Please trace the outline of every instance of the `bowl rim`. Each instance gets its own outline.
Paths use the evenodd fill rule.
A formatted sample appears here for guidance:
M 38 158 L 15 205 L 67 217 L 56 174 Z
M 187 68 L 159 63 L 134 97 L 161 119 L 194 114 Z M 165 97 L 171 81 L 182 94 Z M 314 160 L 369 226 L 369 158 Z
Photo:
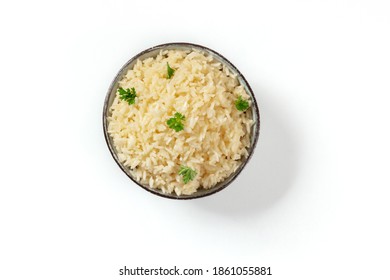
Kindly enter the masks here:
M 106 143 L 110 152 L 110 153 L 114 160 L 126 176 L 130 178 L 136 185 L 149 192 L 160 197 L 176 200 L 188 200 L 206 197 L 216 193 L 224 189 L 234 181 L 246 166 L 252 157 L 258 141 L 260 129 L 260 114 L 256 98 L 252 89 L 243 74 L 239 71 L 237 67 L 230 62 L 227 58 L 212 49 L 198 44 L 185 42 L 173 42 L 169 43 L 165 43 L 154 46 L 144 50 L 135 55 L 126 62 L 117 73 L 109 86 L 104 102 L 102 118 L 103 120 L 103 131 Z M 106 116 L 109 109 L 108 104 L 113 89 L 129 65 L 143 55 L 156 50 L 171 47 L 176 46 L 187 47 L 205 50 L 228 64 L 237 74 L 237 78 L 240 77 L 244 83 L 251 96 L 252 105 L 255 111 L 255 124 L 253 144 L 248 148 L 248 156 L 242 163 L 236 172 L 227 183 L 218 188 L 214 187 L 208 192 L 196 195 L 196 193 L 189 195 L 175 195 L 165 194 L 156 190 L 143 185 L 130 176 L 125 169 L 125 167 L 117 160 L 116 155 L 117 154 L 111 144 L 110 137 L 107 130 L 107 124 L 108 124 Z

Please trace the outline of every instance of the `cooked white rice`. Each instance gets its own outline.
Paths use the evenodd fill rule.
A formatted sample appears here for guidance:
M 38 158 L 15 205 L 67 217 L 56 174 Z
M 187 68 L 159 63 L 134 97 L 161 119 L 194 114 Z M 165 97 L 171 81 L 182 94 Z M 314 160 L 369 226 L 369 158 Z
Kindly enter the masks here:
M 253 123 L 249 108 L 245 113 L 236 109 L 235 102 L 240 95 L 250 103 L 250 98 L 235 76 L 223 65 L 210 56 L 195 50 L 187 51 L 170 50 L 160 52 L 157 57 L 137 61 L 133 69 L 128 71 L 124 78 L 118 83 L 121 88 L 135 88 L 137 95 L 135 103 L 131 105 L 120 99 L 118 93 L 110 109 L 108 131 L 113 140 L 119 159 L 131 172 L 137 181 L 152 188 L 160 189 L 165 193 L 172 193 L 188 195 L 196 192 L 198 188 L 211 188 L 234 172 L 248 154 L 247 149 L 250 144 L 250 128 Z M 184 130 L 178 132 L 168 127 L 167 122 L 177 111 L 185 116 Z M 182 165 L 187 166 L 195 170 L 197 174 L 191 182 L 184 184 L 182 176 L 177 173 Z M 167 63 L 176 71 L 171 79 L 167 79 Z

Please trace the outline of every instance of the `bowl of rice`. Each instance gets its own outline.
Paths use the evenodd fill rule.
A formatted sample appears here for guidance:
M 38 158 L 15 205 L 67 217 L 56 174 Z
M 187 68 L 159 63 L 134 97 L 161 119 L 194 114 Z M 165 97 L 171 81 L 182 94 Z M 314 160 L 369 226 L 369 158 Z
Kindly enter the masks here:
M 144 189 L 156 195 L 174 199 L 188 199 L 204 197 L 215 193 L 227 187 L 241 172 L 253 154 L 259 136 L 260 122 L 259 111 L 253 91 L 244 77 L 235 66 L 220 54 L 206 47 L 189 43 L 167 43 L 150 48 L 133 57 L 121 68 L 108 89 L 104 104 L 103 115 L 103 125 L 104 135 L 111 155 L 122 170 L 131 180 Z

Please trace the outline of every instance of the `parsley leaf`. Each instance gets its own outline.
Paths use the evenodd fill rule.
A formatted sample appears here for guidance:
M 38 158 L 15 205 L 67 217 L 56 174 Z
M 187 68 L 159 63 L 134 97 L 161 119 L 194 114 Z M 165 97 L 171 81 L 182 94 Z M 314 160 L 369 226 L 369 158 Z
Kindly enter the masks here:
M 178 174 L 182 176 L 183 176 L 183 182 L 186 184 L 194 179 L 197 174 L 198 173 L 194 170 L 188 167 L 182 165 L 180 168 L 179 172 Z
M 185 116 L 177 112 L 176 112 L 173 117 L 167 120 L 167 125 L 171 128 L 178 132 L 184 129 L 184 125 L 182 122 L 184 119 L 185 121 Z
M 168 61 L 167 63 L 167 79 L 171 79 L 171 78 L 174 74 L 175 70 L 170 67 Z
M 135 99 L 137 95 L 136 94 L 135 88 L 133 87 L 130 89 L 124 89 L 121 87 L 118 88 L 120 99 L 128 102 L 128 104 L 133 104 L 135 103 Z
M 235 105 L 238 110 L 240 111 L 244 111 L 248 109 L 249 105 L 248 101 L 247 101 L 243 99 L 242 100 L 242 96 L 238 96 L 240 97 L 235 101 Z

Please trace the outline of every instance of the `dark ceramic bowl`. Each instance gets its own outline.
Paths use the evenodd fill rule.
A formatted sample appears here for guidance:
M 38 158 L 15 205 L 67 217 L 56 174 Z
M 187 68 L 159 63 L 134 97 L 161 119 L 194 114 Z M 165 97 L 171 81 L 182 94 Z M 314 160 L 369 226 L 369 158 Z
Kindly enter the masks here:
M 140 187 L 152 193 L 166 198 L 177 199 L 191 199 L 204 197 L 215 193 L 225 188 L 234 181 L 234 180 L 241 172 L 246 165 L 253 154 L 259 136 L 260 122 L 260 117 L 257 103 L 253 91 L 244 77 L 234 65 L 224 57 L 218 53 L 206 47 L 190 43 L 167 43 L 150 48 L 134 56 L 121 68 L 111 84 L 109 88 L 105 99 L 103 113 L 103 123 L 104 135 L 111 154 L 118 165 L 127 176 Z M 163 193 L 160 189 L 151 189 L 148 185 L 143 185 L 134 178 L 129 171 L 128 167 L 123 166 L 119 160 L 117 154 L 115 147 L 107 129 L 108 125 L 109 109 L 111 106 L 115 97 L 118 87 L 118 83 L 124 76 L 129 69 L 132 69 L 138 59 L 143 60 L 149 57 L 155 57 L 162 50 L 173 50 L 190 50 L 194 49 L 212 55 L 216 61 L 218 61 L 225 65 L 233 73 L 237 74 L 238 81 L 244 88 L 251 98 L 252 106 L 248 110 L 254 121 L 251 131 L 251 142 L 248 150 L 249 154 L 247 158 L 243 159 L 241 164 L 237 170 L 226 179 L 210 189 L 205 189 L 201 188 L 193 194 L 189 195 L 183 195 L 179 196 L 174 193 L 170 194 Z

